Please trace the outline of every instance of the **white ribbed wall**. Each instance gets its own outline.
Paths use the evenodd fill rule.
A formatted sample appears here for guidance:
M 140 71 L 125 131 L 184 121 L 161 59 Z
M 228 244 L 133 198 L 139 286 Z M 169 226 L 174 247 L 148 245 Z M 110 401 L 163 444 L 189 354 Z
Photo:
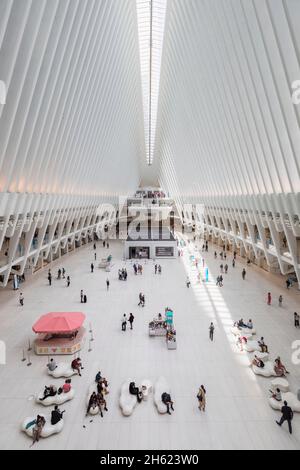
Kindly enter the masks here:
M 16 249 L 20 237 L 25 231 L 29 248 L 36 228 L 40 227 L 41 248 L 45 246 L 43 234 L 51 222 L 50 232 L 55 232 L 60 221 L 65 219 L 70 231 L 73 223 L 82 229 L 76 236 L 85 235 L 87 230 L 93 230 L 97 221 L 96 209 L 101 202 L 116 202 L 117 196 L 133 194 L 140 182 L 140 161 L 145 159 L 143 116 L 137 31 L 136 6 L 134 0 L 111 1 L 104 0 L 0 0 L 0 78 L 7 86 L 6 104 L 0 107 L 0 251 L 5 235 L 11 239 L 8 257 L 0 264 L 0 274 L 5 275 L 4 285 L 14 265 L 20 265 Z M 27 252 L 21 260 L 21 267 L 25 268 Z M 55 245 L 64 244 L 64 240 L 58 239 Z M 35 263 L 39 257 L 39 250 L 35 255 Z
M 217 215 L 213 228 L 206 219 L 203 227 L 225 238 L 234 239 L 228 218 L 241 224 L 240 218 L 248 225 L 247 232 L 253 234 L 254 228 L 259 230 L 261 242 L 258 246 L 254 236 L 248 241 L 257 255 L 260 248 L 270 265 L 278 258 L 281 272 L 287 272 L 293 264 L 300 282 L 300 254 L 296 239 L 300 234 L 299 222 L 300 214 L 300 129 L 300 107 L 292 103 L 292 82 L 300 78 L 300 2 L 295 0 L 174 0 L 169 2 L 161 82 L 157 139 L 155 157 L 160 163 L 160 183 L 176 200 L 179 206 L 185 203 L 204 203 L 207 214 Z M 275 250 L 271 246 L 271 253 L 264 239 L 265 227 L 271 231 Z M 284 258 L 279 234 L 285 236 L 289 245 L 284 250 L 290 252 L 290 258 Z M 240 234 L 235 241 L 246 246 L 243 230 L 239 230 Z

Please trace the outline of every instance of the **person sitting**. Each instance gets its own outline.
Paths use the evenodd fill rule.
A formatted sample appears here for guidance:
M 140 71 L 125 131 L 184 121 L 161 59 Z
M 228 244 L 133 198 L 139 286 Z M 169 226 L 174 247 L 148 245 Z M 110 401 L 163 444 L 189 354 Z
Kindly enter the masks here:
M 37 415 L 36 421 L 33 430 L 33 439 L 32 446 L 36 443 L 34 442 L 38 442 L 41 436 L 42 430 L 46 422 L 45 418 L 43 416 Z
M 137 396 L 137 399 L 139 403 L 142 401 L 142 394 L 141 390 L 140 392 L 138 387 L 136 387 L 135 382 L 131 382 L 129 386 L 129 393 Z
M 265 344 L 264 339 L 262 336 L 261 338 L 258 342 L 260 349 L 261 347 L 261 352 L 265 353 L 269 353 L 268 348 L 269 347 Z
M 245 328 L 248 326 L 244 323 L 243 319 L 240 319 L 238 323 L 239 328 Z
M 253 329 L 253 323 L 251 319 L 250 318 L 247 324 L 247 328 L 249 329 Z
M 241 351 L 243 351 L 243 347 L 248 341 L 246 337 L 244 336 L 239 336 L 237 340 L 237 346 L 239 346 Z
M 71 364 L 71 367 L 72 369 L 77 371 L 79 376 L 81 376 L 81 374 L 80 370 L 83 369 L 81 361 L 82 360 L 78 357 L 79 358 L 74 359 Z
M 62 387 L 63 394 L 64 393 L 68 393 L 70 392 L 72 387 L 71 384 L 71 379 L 67 379 Z
M 98 405 L 97 400 L 97 395 L 94 391 L 90 397 L 86 413 L 86 417 L 89 413 L 91 408 L 95 409 Z
M 164 392 L 161 397 L 162 401 L 166 406 L 167 408 L 167 413 L 171 415 L 170 408 L 174 411 L 173 404 L 173 400 L 172 402 L 171 397 L 169 393 Z
M 276 391 L 274 391 L 270 390 L 271 396 L 271 398 L 275 399 L 276 401 L 281 402 L 282 400 L 282 396 L 281 392 L 279 388 L 277 388 Z
M 51 385 L 49 387 L 45 386 L 43 397 L 43 398 L 40 399 L 40 401 L 44 401 L 46 398 L 55 396 L 57 394 L 57 390 L 55 386 Z
M 53 372 L 57 367 L 57 365 L 54 359 L 52 358 L 51 358 L 49 363 L 47 365 L 48 370 L 51 372 Z
M 103 413 L 102 408 L 106 411 L 108 411 L 107 406 L 106 400 L 105 400 L 103 395 L 100 393 L 98 393 L 96 397 L 98 408 L 99 406 L 99 409 L 101 417 L 103 417 Z
M 63 411 L 61 412 L 58 407 L 58 405 L 55 405 L 55 407 L 53 411 L 51 413 L 51 425 L 55 425 L 60 421 L 63 419 L 63 413 L 66 411 Z
M 100 371 L 96 374 L 95 381 L 97 384 L 101 379 L 102 378 L 101 375 L 101 371 Z
M 265 366 L 264 362 L 255 355 L 253 361 L 252 360 L 252 365 L 259 368 L 264 368 Z
M 280 357 L 279 357 L 275 359 L 274 370 L 277 376 L 279 377 L 283 377 L 287 374 L 289 374 L 289 373 L 286 369 L 286 368 L 281 361 Z

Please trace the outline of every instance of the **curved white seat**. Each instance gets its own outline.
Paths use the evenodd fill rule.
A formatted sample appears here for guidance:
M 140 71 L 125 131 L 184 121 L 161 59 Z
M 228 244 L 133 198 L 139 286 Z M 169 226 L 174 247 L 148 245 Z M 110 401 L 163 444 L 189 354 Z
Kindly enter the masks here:
M 73 388 L 67 393 L 56 394 L 55 396 L 48 397 L 44 400 L 40 399 L 43 398 L 45 392 L 41 391 L 36 397 L 36 402 L 44 406 L 59 405 L 63 404 L 68 401 L 73 399 L 75 395 L 75 391 Z
M 72 369 L 70 364 L 68 363 L 58 363 L 57 366 L 57 368 L 52 371 L 51 372 L 48 368 L 48 374 L 55 378 L 59 378 L 63 377 L 68 378 L 74 375 L 78 375 L 78 373 L 77 371 Z
M 166 393 L 170 394 L 170 388 L 165 378 L 161 376 L 155 384 L 154 389 L 154 402 L 156 406 L 159 413 L 163 414 L 167 413 L 167 407 L 162 401 L 162 394 L 166 392 Z
M 63 419 L 59 421 L 56 425 L 51 425 L 51 417 L 40 414 L 40 416 L 43 416 L 46 420 L 46 422 L 43 428 L 41 433 L 41 437 L 46 438 L 54 434 L 60 433 L 62 430 L 64 426 L 64 421 Z M 27 424 L 28 424 L 36 419 L 36 415 L 35 417 L 26 417 L 22 424 L 22 431 L 26 433 L 29 437 L 33 437 L 33 431 L 34 425 L 33 425 L 27 429 L 26 428 Z
M 244 345 L 245 350 L 249 352 L 251 352 L 260 351 L 260 347 L 258 343 L 258 341 L 251 340 L 247 342 L 248 343 Z
M 128 379 L 123 383 L 121 387 L 119 403 L 122 410 L 123 415 L 125 416 L 129 416 L 132 414 L 137 403 L 137 397 L 134 395 L 130 394 L 129 389 L 129 384 L 134 381 L 132 379 Z
M 232 327 L 231 330 L 232 334 L 236 336 L 241 336 L 251 337 L 256 334 L 256 331 L 253 329 L 243 328 L 239 329 L 238 327 Z
M 286 392 L 288 393 L 282 393 L 282 401 L 278 401 L 271 397 L 269 399 L 269 403 L 271 407 L 275 410 L 277 410 L 281 411 L 281 410 L 284 405 L 283 401 L 287 401 L 288 404 L 294 412 L 299 412 L 300 414 L 300 402 L 295 394 L 290 392 Z
M 257 375 L 260 375 L 266 377 L 270 377 L 275 376 L 276 378 L 276 372 L 275 374 L 273 363 L 269 361 L 267 361 L 266 363 L 265 361 L 265 366 L 264 368 L 260 368 L 253 365 L 252 364 L 252 368 L 253 372 Z
M 264 362 L 268 361 L 269 357 L 269 353 L 264 352 L 264 353 L 259 351 L 255 351 L 255 355 L 256 355 L 258 359 L 262 360 Z
M 277 388 L 281 391 L 286 393 L 287 392 L 289 391 L 289 383 L 286 379 L 281 377 L 277 377 L 271 381 L 271 385 L 274 390 L 278 389 Z
M 97 395 L 97 385 L 95 382 L 91 384 L 88 390 L 88 392 L 86 398 L 86 410 L 88 407 L 90 398 L 93 392 L 95 392 Z M 96 407 L 91 407 L 90 411 L 89 409 L 89 414 L 92 415 L 96 415 L 100 413 L 99 406 L 94 406 Z

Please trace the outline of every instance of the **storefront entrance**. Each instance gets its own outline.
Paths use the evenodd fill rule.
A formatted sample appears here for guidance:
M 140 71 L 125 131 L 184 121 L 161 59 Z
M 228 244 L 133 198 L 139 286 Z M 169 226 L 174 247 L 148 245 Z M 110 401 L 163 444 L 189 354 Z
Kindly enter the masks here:
M 130 247 L 129 250 L 129 259 L 149 259 L 150 257 L 150 247 Z

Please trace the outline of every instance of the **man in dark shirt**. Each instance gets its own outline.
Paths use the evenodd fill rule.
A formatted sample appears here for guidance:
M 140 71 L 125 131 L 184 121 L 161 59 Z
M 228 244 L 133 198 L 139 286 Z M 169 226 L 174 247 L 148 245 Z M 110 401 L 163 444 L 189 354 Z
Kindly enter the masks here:
M 286 421 L 288 422 L 289 430 L 290 434 L 292 434 L 292 424 L 291 424 L 293 417 L 293 412 L 291 408 L 289 407 L 287 402 L 285 401 L 284 400 L 284 405 L 281 410 L 282 414 L 282 417 L 279 423 L 277 420 L 276 422 L 280 427 Z
M 51 425 L 56 425 L 63 417 L 64 410 L 62 413 L 59 409 L 57 404 L 51 414 Z

